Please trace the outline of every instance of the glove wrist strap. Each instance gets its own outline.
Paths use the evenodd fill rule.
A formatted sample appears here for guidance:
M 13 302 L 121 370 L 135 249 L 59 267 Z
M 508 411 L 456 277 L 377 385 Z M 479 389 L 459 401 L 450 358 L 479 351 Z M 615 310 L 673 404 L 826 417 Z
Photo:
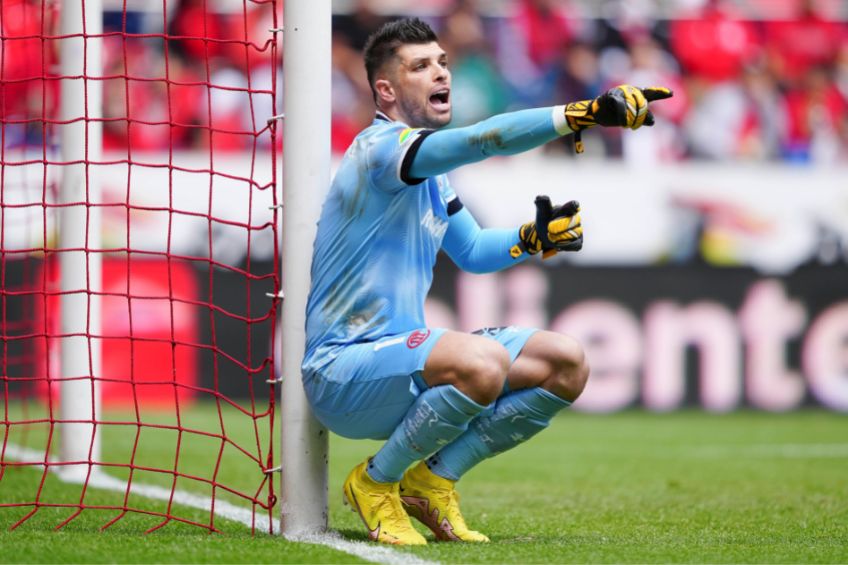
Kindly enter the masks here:
M 519 227 L 519 245 L 524 251 L 531 255 L 535 255 L 540 251 L 542 246 L 537 234 L 535 222 L 529 222 Z

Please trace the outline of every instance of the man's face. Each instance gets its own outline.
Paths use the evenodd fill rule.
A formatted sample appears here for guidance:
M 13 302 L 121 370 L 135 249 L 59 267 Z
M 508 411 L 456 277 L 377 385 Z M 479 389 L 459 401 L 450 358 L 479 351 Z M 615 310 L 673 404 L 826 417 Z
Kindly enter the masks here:
M 447 55 L 437 42 L 425 44 L 406 44 L 398 49 L 396 66 L 389 79 L 394 89 L 397 110 L 403 120 L 411 127 L 438 128 L 448 124 L 451 119 L 451 104 L 450 97 L 451 75 L 447 67 Z

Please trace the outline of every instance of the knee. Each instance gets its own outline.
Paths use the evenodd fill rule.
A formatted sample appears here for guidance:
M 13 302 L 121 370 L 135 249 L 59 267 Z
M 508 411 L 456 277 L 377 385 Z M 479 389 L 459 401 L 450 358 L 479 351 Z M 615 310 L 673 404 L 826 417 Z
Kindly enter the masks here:
M 559 336 L 555 346 L 551 350 L 553 370 L 552 375 L 548 380 L 549 390 L 561 398 L 573 402 L 580 396 L 586 385 L 590 370 L 583 348 L 578 341 L 567 336 Z
M 501 394 L 510 365 L 510 359 L 508 351 L 500 344 L 488 339 L 481 339 L 465 351 L 463 357 L 457 369 L 458 388 L 478 403 L 486 405 L 497 399 Z

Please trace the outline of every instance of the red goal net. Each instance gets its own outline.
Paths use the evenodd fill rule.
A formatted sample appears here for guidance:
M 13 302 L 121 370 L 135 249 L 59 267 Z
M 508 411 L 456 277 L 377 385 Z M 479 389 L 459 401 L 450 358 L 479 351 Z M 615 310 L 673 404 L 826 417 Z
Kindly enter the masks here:
M 102 14 L 93 15 L 85 0 L 4 0 L 0 5 L 0 466 L 0 528 L 60 528 L 72 521 L 84 528 L 127 527 L 147 532 L 178 522 L 217 531 L 247 526 L 259 531 L 275 531 L 275 396 L 277 388 L 274 347 L 280 293 L 278 155 L 281 146 L 277 120 L 281 76 L 278 38 L 282 11 L 277 0 L 106 2 Z M 102 52 L 102 72 L 62 73 L 72 40 L 84 46 L 83 57 L 96 45 Z M 65 246 L 60 218 L 71 207 L 81 210 L 83 246 Z M 84 101 L 75 115 L 59 113 L 67 81 L 83 85 Z M 85 374 L 67 374 L 62 358 L 73 347 L 89 352 Z M 85 133 L 71 142 L 84 149 L 84 159 L 68 159 L 68 139 L 58 131 L 76 123 Z M 84 288 L 68 290 L 67 256 L 80 256 Z M 83 170 L 83 200 L 63 195 L 71 170 Z M 70 31 L 60 24 L 63 10 L 81 4 L 84 25 Z M 63 320 L 64 304 L 74 296 L 83 300 L 86 320 Z M 90 430 L 83 449 L 70 454 L 66 447 L 80 430 Z M 90 406 L 71 417 L 65 406 Z M 102 91 L 102 108 L 92 108 L 96 91 Z M 103 16 L 102 32 L 91 22 Z

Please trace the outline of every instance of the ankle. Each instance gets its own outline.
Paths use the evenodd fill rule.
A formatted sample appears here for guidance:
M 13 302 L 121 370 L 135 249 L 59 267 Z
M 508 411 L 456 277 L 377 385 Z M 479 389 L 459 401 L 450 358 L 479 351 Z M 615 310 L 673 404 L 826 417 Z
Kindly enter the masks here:
M 397 479 L 384 473 L 372 460 L 366 466 L 364 475 L 375 484 L 380 485 L 389 485 L 398 483 Z

